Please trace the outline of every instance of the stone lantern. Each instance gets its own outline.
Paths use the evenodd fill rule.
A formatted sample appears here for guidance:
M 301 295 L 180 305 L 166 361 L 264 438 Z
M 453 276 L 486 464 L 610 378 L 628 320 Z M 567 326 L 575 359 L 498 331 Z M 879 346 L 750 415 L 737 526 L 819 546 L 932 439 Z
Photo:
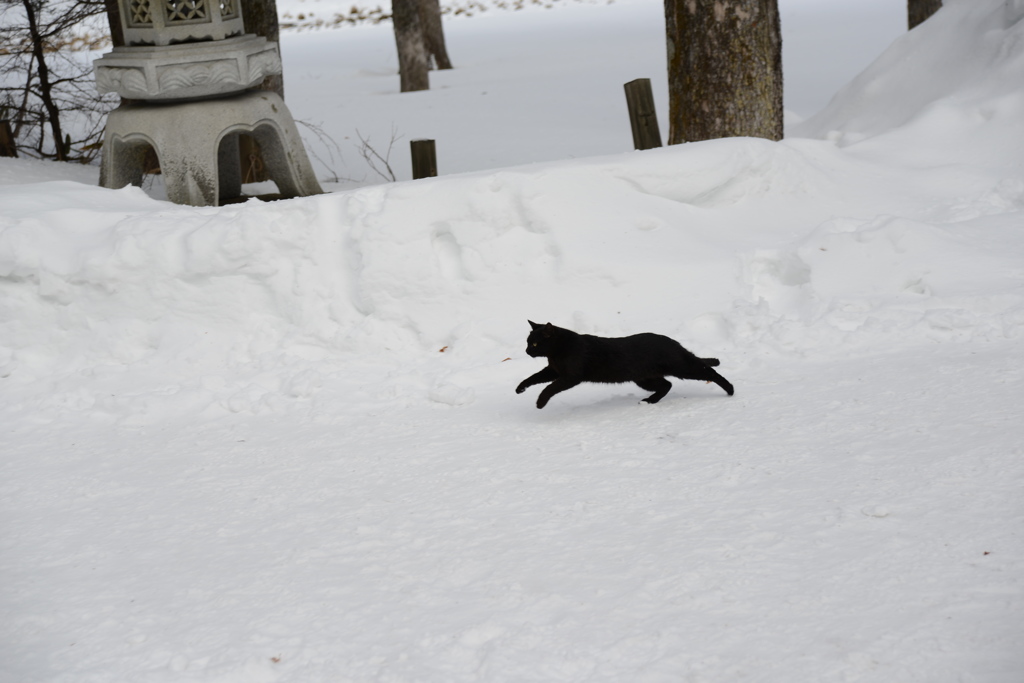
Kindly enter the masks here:
M 321 192 L 293 120 L 282 99 L 274 92 L 253 90 L 268 75 L 282 73 L 277 44 L 244 32 L 240 0 L 118 0 L 125 43 L 93 62 L 98 91 L 115 93 L 130 100 L 109 113 L 104 138 L 100 185 L 112 188 L 141 183 L 146 146 L 155 148 L 171 202 L 201 206 L 217 204 L 242 192 L 238 137 L 243 133 L 254 137 L 262 150 L 267 172 L 283 196 L 305 196 Z

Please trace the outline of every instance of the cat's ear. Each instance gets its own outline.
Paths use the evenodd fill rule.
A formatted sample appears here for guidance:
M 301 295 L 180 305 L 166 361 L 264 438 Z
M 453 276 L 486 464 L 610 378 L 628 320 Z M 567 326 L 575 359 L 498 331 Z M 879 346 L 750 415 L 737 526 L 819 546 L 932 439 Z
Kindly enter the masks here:
M 532 321 L 528 320 L 529 323 L 532 329 L 537 329 L 541 327 L 542 326 L 537 324 Z
M 554 331 L 557 328 L 549 322 L 543 326 L 543 332 L 545 336 L 551 336 Z

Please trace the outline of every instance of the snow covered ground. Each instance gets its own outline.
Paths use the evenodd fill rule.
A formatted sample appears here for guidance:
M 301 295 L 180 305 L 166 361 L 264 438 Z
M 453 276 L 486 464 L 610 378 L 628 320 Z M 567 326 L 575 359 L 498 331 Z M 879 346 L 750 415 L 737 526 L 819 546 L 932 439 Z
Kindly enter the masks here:
M 387 24 L 284 36 L 288 105 L 341 140 L 347 127 L 438 138 L 442 178 L 371 186 L 369 177 L 330 184 L 342 192 L 283 202 L 197 208 L 169 205 L 136 188 L 101 190 L 91 169 L 0 158 L 0 682 L 22 683 L 599 681 L 1019 683 L 1024 677 L 1024 428 L 1020 421 L 1024 382 L 1024 1 L 954 0 L 851 81 L 817 113 L 795 110 L 786 142 L 732 139 L 631 153 L 620 84 L 660 68 L 658 2 L 633 0 L 609 5 L 579 5 L 453 20 L 448 34 L 457 70 L 436 76 L 431 92 L 397 95 Z M 613 337 L 646 330 L 671 335 L 702 356 L 717 356 L 737 395 L 681 380 L 660 404 L 648 406 L 635 386 L 584 386 L 558 396 L 541 412 L 513 387 L 543 364 L 523 353 L 528 318 Z M 363 174 L 349 149 L 337 174 Z M 613 39 L 631 49 L 608 55 Z

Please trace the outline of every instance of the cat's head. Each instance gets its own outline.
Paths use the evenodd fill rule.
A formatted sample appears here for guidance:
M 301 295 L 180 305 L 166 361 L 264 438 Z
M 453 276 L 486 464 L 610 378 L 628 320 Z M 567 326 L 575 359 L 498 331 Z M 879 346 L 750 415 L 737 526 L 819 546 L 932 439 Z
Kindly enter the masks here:
M 531 331 L 528 337 L 526 351 L 529 356 L 534 357 L 545 357 L 549 355 L 551 351 L 554 338 L 558 329 L 550 323 L 540 324 L 528 321 L 531 326 Z

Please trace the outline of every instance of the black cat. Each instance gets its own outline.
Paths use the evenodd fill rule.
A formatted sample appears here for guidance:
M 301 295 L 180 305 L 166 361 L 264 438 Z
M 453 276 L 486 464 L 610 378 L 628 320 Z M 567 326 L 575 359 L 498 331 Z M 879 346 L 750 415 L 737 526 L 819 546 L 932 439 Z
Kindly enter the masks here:
M 643 401 L 653 404 L 662 399 L 672 386 L 665 376 L 714 382 L 731 396 L 734 392 L 733 385 L 711 368 L 720 364 L 718 359 L 697 357 L 673 339 L 653 333 L 645 333 L 619 338 L 609 338 L 581 334 L 549 324 L 540 325 L 529 321 L 532 328 L 527 340 L 527 354 L 533 357 L 548 357 L 548 367 L 520 382 L 515 393 L 521 393 L 532 385 L 550 382 L 541 392 L 537 400 L 537 408 L 543 408 L 554 395 L 574 387 L 583 382 L 606 383 L 633 382 L 643 389 L 656 392 Z

